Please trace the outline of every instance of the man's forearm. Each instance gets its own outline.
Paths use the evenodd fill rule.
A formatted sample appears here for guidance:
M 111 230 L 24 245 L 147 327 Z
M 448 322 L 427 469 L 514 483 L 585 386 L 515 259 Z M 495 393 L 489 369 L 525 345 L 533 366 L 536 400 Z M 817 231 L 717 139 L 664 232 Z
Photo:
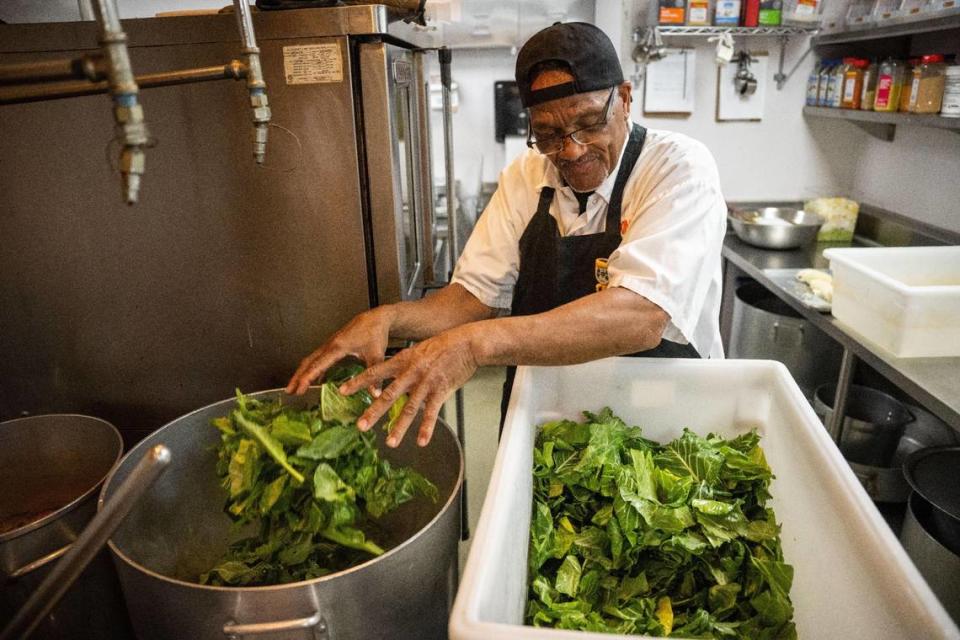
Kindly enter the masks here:
M 452 328 L 468 323 L 491 318 L 496 314 L 496 310 L 485 305 L 461 285 L 451 284 L 433 294 L 418 300 L 398 303 L 381 307 L 382 312 L 391 314 L 390 337 L 395 339 L 422 340 Z
M 470 332 L 470 344 L 479 365 L 552 365 L 575 364 L 610 356 L 628 354 L 653 348 L 658 345 L 669 318 L 661 308 L 640 295 L 626 289 L 616 287 L 589 295 L 545 313 L 528 316 L 502 318 L 477 322 L 464 329 Z

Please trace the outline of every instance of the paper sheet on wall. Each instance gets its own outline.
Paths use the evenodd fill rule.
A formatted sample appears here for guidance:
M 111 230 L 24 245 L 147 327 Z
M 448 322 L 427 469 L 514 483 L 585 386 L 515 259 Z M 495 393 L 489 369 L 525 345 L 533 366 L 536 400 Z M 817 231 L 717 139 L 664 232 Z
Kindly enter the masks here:
M 738 66 L 735 61 L 720 67 L 718 71 L 718 86 L 717 121 L 761 120 L 764 112 L 764 99 L 768 82 L 767 69 L 768 55 L 764 53 L 750 53 L 752 61 L 748 68 L 757 80 L 757 87 L 754 93 L 743 97 L 737 92 L 734 80 Z
M 695 49 L 670 48 L 663 59 L 647 64 L 644 97 L 644 113 L 692 113 L 694 104 L 695 71 Z

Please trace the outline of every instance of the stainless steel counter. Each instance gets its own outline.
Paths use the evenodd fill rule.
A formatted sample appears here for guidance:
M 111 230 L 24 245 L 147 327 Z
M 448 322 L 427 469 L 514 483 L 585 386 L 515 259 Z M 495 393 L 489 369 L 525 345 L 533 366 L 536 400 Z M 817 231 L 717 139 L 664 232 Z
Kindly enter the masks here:
M 843 245 L 820 243 L 796 250 L 778 251 L 757 248 L 744 243 L 731 232 L 725 238 L 722 254 L 725 260 L 725 288 L 733 283 L 733 276 L 728 264 L 759 282 L 837 342 L 853 357 L 866 363 L 930 411 L 960 432 L 960 357 L 930 358 L 896 358 L 832 316 L 808 308 L 775 284 L 764 273 L 765 269 L 826 268 L 830 265 L 823 255 L 824 249 Z M 873 244 L 869 240 L 859 239 L 852 244 L 863 246 Z

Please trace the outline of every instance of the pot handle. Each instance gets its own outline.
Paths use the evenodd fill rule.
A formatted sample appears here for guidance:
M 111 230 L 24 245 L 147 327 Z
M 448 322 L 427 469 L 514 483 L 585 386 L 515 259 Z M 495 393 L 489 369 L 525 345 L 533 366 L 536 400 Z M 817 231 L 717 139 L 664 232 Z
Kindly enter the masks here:
M 22 566 L 9 574 L 9 579 L 18 579 L 56 560 L 65 554 L 71 547 L 73 543 L 68 544 L 44 556 Z
M 300 629 L 313 629 L 315 639 L 325 638 L 327 630 L 326 623 L 320 612 L 316 611 L 308 617 L 278 621 L 240 624 L 230 621 L 223 626 L 223 633 L 233 640 L 239 640 L 242 636 L 268 634 Z

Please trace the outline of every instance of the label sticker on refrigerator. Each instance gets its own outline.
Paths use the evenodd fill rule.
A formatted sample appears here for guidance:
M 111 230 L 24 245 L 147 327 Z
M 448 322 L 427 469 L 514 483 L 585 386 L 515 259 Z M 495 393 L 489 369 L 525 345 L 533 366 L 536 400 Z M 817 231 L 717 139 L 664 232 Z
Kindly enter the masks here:
M 287 85 L 343 82 L 343 68 L 340 44 L 336 43 L 289 46 L 283 46 L 284 73 Z

